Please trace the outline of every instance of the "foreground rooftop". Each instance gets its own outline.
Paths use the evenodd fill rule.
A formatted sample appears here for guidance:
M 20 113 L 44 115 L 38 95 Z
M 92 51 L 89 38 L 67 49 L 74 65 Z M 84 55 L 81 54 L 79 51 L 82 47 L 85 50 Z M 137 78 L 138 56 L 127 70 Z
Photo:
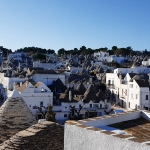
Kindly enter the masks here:
M 107 115 L 99 117 L 90 118 L 82 120 L 76 121 L 66 121 L 65 128 L 65 142 L 64 140 L 65 149 L 76 147 L 76 149 L 84 149 L 89 150 L 91 149 L 98 150 L 98 147 L 101 147 L 101 149 L 110 150 L 114 149 L 116 150 L 120 150 L 120 149 L 124 150 L 128 149 L 129 150 L 146 150 L 150 149 L 150 112 L 148 111 L 135 110 L 133 111 L 129 111 L 116 114 Z M 114 132 L 116 128 L 122 132 Z M 72 137 L 71 141 L 70 142 L 70 138 Z M 112 128 L 112 130 L 108 129 Z

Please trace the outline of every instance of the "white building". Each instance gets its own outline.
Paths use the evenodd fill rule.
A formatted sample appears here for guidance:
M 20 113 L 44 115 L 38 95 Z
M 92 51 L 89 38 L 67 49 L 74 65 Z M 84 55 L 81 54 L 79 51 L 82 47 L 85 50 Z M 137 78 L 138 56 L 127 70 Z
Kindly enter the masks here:
M 28 68 L 27 72 L 28 74 L 29 76 L 30 74 L 30 78 L 37 82 L 40 81 L 44 83 L 46 85 L 50 85 L 59 78 L 64 84 L 65 82 L 65 74 L 61 74 L 57 73 L 53 70 L 38 70 L 38 68 L 34 69 L 36 68 Z
M 10 53 L 7 57 L 8 61 L 9 61 L 13 58 L 17 60 L 22 60 L 21 56 L 24 55 L 28 55 L 28 53 L 24 52 L 13 52 L 15 53 Z
M 114 73 L 119 73 L 123 74 L 130 73 L 150 73 L 150 68 L 143 66 L 137 66 L 139 67 L 125 68 L 118 68 L 114 70 Z
M 46 61 L 46 63 L 38 61 L 34 61 L 36 62 L 33 62 L 33 67 L 41 67 L 45 69 L 51 69 L 55 70 L 56 66 L 56 64 L 51 62 L 52 63 L 47 63 Z
M 0 73 L 0 85 L 1 83 L 3 88 L 1 89 L 1 93 L 3 96 L 5 101 L 7 99 L 8 95 L 12 92 L 14 83 L 17 82 L 24 82 L 25 80 L 25 78 L 15 77 L 11 77 L 5 76 L 5 73 Z
M 78 67 L 68 66 L 67 70 L 68 69 L 69 72 L 70 70 L 70 73 L 77 73 L 78 71 L 78 73 L 82 71 L 83 69 L 83 67 Z
M 147 74 L 137 74 L 137 68 L 134 70 L 133 70 L 129 68 L 119 68 L 114 70 L 114 73 L 107 73 L 106 76 L 106 81 L 107 87 L 117 95 L 119 96 L 119 98 L 120 106 L 125 108 L 138 109 L 143 109 L 150 110 L 150 95 L 149 84 L 148 82 L 149 78 Z M 130 70 L 134 71 L 134 73 L 127 73 L 128 70 L 132 71 Z M 125 74 L 120 73 L 120 74 L 117 72 L 122 72 Z M 146 72 L 148 72 L 147 68 L 146 70 L 145 68 Z M 144 69 L 143 72 L 145 72 Z
M 40 108 L 46 107 L 50 105 L 53 106 L 53 92 L 51 92 L 51 91 L 44 83 L 40 82 L 35 83 L 34 81 L 34 83 L 27 81 L 19 87 L 18 86 L 18 90 L 21 96 L 26 103 L 29 108 L 34 116 L 36 116 L 39 112 L 38 108 L 36 107 L 42 107 Z M 41 118 L 43 117 L 39 116 L 37 117 Z M 44 112 L 44 109 L 43 110 Z
M 88 89 L 85 89 L 84 85 L 81 83 L 80 83 L 77 88 L 68 88 L 65 92 L 60 94 L 59 98 L 59 102 L 58 106 L 54 106 L 56 105 L 56 102 L 52 109 L 56 112 L 56 120 L 68 120 L 70 116 L 73 119 L 77 117 L 77 118 L 79 117 L 77 113 L 77 112 L 79 113 L 81 118 L 89 118 L 93 117 L 102 116 L 106 114 L 106 113 L 110 113 L 112 111 L 111 108 L 111 103 L 109 102 L 107 102 L 105 95 L 102 91 L 99 91 L 97 94 L 96 88 L 92 85 L 89 86 Z M 74 93 L 76 95 L 71 95 Z M 77 111 L 73 110 L 73 106 L 75 110 Z M 57 112 L 58 110 L 58 114 Z
M 94 53 L 94 57 L 98 57 L 96 58 L 100 61 L 105 61 L 110 62 L 115 61 L 113 62 L 123 63 L 125 58 L 126 57 L 119 57 L 121 56 L 117 57 L 116 55 L 109 55 L 109 53 L 108 52 L 104 52 L 100 51 L 101 52 Z
M 75 109 L 78 110 L 80 109 L 80 106 L 82 106 L 82 108 L 80 112 L 80 115 L 84 118 L 88 117 L 85 115 L 87 115 L 87 111 L 95 111 L 97 114 L 97 116 L 102 116 L 106 114 L 104 110 L 109 111 L 111 110 L 111 104 L 109 102 L 105 101 L 100 101 L 99 103 L 95 103 L 92 101 L 88 102 L 90 103 L 84 103 L 81 99 L 80 101 L 76 102 L 78 101 L 70 102 L 61 102 L 61 106 L 53 106 L 53 110 L 56 114 L 56 121 L 60 121 L 64 122 L 64 121 L 68 120 L 69 115 L 70 111 L 70 106 L 75 106 Z

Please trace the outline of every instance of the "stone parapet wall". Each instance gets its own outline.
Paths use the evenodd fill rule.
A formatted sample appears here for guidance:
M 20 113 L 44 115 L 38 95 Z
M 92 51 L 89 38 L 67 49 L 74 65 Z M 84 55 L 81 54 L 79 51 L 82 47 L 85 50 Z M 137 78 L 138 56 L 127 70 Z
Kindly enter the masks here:
M 119 134 L 105 130 L 101 129 L 100 126 L 103 126 L 108 125 L 112 123 L 120 122 L 129 120 L 136 119 L 143 116 L 143 112 L 141 111 L 128 111 L 130 112 L 125 112 L 118 114 L 107 115 L 99 117 L 90 118 L 77 121 L 68 120 L 65 125 L 64 142 L 64 149 L 67 150 L 118 150 L 145 150 L 149 150 L 150 148 L 150 142 L 147 137 L 147 141 L 143 141 L 138 137 L 136 137 L 131 134 Z
M 117 134 L 113 132 L 107 131 L 103 131 L 102 129 L 90 126 L 88 126 L 84 125 L 77 121 L 67 121 L 67 122 L 65 125 L 64 144 L 64 150 L 149 150 L 150 148 L 149 143 L 140 144 L 142 143 L 132 141 L 132 139 L 137 139 L 131 135 L 127 135 Z

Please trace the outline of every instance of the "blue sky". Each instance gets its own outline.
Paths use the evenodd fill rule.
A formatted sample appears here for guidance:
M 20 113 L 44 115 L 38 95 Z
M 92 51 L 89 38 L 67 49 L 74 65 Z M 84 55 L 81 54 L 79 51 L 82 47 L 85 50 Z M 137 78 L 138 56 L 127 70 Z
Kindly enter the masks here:
M 108 47 L 109 49 L 113 46 L 124 47 L 131 46 L 135 50 L 142 50 L 146 49 L 150 50 L 150 13 L 149 9 L 150 5 L 150 0 L 83 0 L 0 0 L 0 46 L 14 50 L 25 47 L 33 46 L 38 47 L 57 50 L 61 48 L 68 50 L 72 49 L 76 47 L 79 48 L 84 45 L 88 48 L 92 48 L 94 49 L 102 47 Z

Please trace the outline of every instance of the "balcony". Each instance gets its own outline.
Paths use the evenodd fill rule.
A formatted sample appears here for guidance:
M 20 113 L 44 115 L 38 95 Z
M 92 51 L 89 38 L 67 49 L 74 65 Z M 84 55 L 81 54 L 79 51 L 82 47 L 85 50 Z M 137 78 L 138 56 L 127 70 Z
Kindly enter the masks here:
M 113 84 L 107 84 L 107 87 L 110 89 L 115 89 L 115 85 Z

